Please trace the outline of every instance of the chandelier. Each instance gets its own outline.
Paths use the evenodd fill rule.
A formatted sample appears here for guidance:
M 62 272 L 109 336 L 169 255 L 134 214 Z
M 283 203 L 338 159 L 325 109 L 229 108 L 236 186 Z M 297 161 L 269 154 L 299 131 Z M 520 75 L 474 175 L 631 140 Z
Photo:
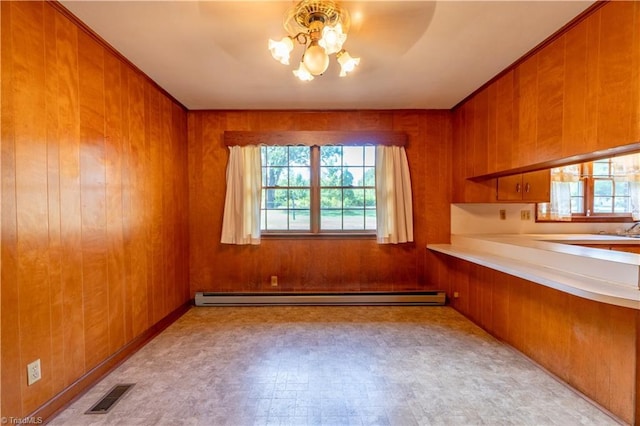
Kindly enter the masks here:
M 290 54 L 294 47 L 294 41 L 306 47 L 298 68 L 292 73 L 301 80 L 306 81 L 313 80 L 314 76 L 322 75 L 328 67 L 330 62 L 329 55 L 334 54 L 341 67 L 340 76 L 345 76 L 359 64 L 361 58 L 353 58 L 342 47 L 346 39 L 350 24 L 350 17 L 349 12 L 335 1 L 327 0 L 302 0 L 288 10 L 284 18 L 284 27 L 288 34 L 279 41 L 269 40 L 268 47 L 274 59 L 285 65 L 289 65 Z

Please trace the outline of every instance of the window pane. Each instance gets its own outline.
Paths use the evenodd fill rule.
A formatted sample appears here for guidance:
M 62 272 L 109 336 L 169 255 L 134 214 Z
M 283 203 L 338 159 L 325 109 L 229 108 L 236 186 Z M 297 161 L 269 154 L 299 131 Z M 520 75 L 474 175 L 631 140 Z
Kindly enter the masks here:
M 613 196 L 613 185 L 612 181 L 608 180 L 594 180 L 594 196 Z
M 284 186 L 288 186 L 288 169 L 285 167 L 266 167 L 266 178 L 263 182 L 263 186 L 269 187 Z
M 362 166 L 364 163 L 364 147 L 360 146 L 348 146 L 343 148 L 343 165 L 348 166 Z
M 284 230 L 288 229 L 287 216 L 287 210 L 264 210 L 263 223 L 262 221 L 263 226 L 262 229 L 271 230 Z
M 343 186 L 362 186 L 363 180 L 363 167 L 345 167 L 343 174 Z
M 321 167 L 321 186 L 342 186 L 342 169 L 338 167 Z
M 629 186 L 629 182 L 615 182 L 615 193 L 616 197 L 619 196 L 629 196 L 630 194 Z
M 364 194 L 364 189 L 346 189 L 343 191 L 344 205 L 346 207 L 364 207 L 365 203 Z
M 348 209 L 344 209 L 344 216 L 343 221 L 344 225 L 344 229 L 356 230 L 357 229 L 364 229 L 364 210 Z
M 322 209 L 321 211 L 320 226 L 322 230 L 338 230 L 342 229 L 342 210 L 332 210 Z
M 601 161 L 595 161 L 593 164 L 593 175 L 596 176 L 609 176 L 610 174 L 610 165 L 609 160 L 603 160 Z
M 365 189 L 365 204 L 367 207 L 371 207 L 375 208 L 376 204 L 376 198 L 375 189 Z
M 615 197 L 615 201 L 614 210 L 615 213 L 624 213 L 631 212 L 630 199 L 627 197 Z
M 293 186 L 298 187 L 303 186 L 310 187 L 310 167 L 291 167 L 290 169 L 289 186 Z
M 578 196 L 582 196 L 583 192 L 583 181 L 579 181 L 575 182 L 571 182 L 569 183 L 570 189 L 570 193 L 572 197 Z
M 377 229 L 377 225 L 376 210 L 374 209 L 366 209 L 365 212 L 365 229 L 369 230 L 373 230 Z
M 594 213 L 611 213 L 613 210 L 612 201 L 613 201 L 612 197 L 606 197 L 594 196 Z
M 310 189 L 293 189 L 289 191 L 289 199 L 290 203 L 289 208 L 296 209 L 304 208 L 306 209 L 310 208 Z
M 584 212 L 584 197 L 580 196 L 581 197 L 572 197 L 571 200 L 571 213 L 579 214 L 583 214 Z
M 365 165 L 368 166 L 375 166 L 375 147 L 373 146 L 365 146 Z
M 289 229 L 298 230 L 310 230 L 310 214 L 309 210 L 300 210 L 296 209 L 289 211 Z
M 374 187 L 375 185 L 375 168 L 373 167 L 366 167 L 364 170 L 364 185 L 367 186 Z
M 288 160 L 287 151 L 287 147 L 273 146 L 264 147 L 266 152 L 266 162 L 263 163 L 263 165 L 268 166 L 272 166 L 276 165 L 281 166 L 286 166 Z
M 323 146 L 320 150 L 320 158 L 322 166 L 333 166 L 338 165 L 338 166 L 342 165 L 341 159 L 342 157 L 342 147 L 338 146 Z
M 310 148 L 306 146 L 296 146 L 294 147 L 289 147 L 289 166 L 310 166 Z
M 342 189 L 321 189 L 321 208 L 342 208 Z

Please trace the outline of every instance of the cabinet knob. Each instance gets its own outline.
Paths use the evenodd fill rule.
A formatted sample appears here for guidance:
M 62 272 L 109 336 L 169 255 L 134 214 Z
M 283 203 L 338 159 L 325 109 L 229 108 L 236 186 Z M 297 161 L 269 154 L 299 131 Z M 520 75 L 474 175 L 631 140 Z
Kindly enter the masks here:
M 527 182 L 525 185 L 525 192 L 528 193 L 530 192 L 530 183 Z
M 520 183 L 516 183 L 516 193 L 520 193 L 521 189 L 521 185 Z

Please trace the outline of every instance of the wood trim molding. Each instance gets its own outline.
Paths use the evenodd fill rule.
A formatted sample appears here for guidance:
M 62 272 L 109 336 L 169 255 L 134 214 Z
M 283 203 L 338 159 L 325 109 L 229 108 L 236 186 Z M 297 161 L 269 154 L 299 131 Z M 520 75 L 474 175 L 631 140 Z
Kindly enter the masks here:
M 325 145 L 360 145 L 367 144 L 391 146 L 406 146 L 408 138 L 406 132 L 392 131 L 281 131 L 277 132 L 269 131 L 224 131 L 224 142 L 226 146 L 269 145 L 297 145 L 312 146 L 316 145 L 320 146 Z
M 52 417 L 64 409 L 81 396 L 92 386 L 105 376 L 111 372 L 150 341 L 178 319 L 189 310 L 192 303 L 188 301 L 162 319 L 102 362 L 79 378 L 74 382 L 25 418 L 42 418 L 45 423 Z

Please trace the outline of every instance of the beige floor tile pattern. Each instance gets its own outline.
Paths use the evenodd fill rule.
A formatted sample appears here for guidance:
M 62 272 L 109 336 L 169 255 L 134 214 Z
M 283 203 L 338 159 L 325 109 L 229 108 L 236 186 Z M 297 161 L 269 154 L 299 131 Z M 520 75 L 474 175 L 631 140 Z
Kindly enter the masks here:
M 345 306 L 309 307 L 280 306 L 276 307 L 216 307 L 193 308 L 176 322 L 51 421 L 51 425 L 465 425 L 599 425 L 618 424 L 614 419 L 547 374 L 517 352 L 497 341 L 449 307 Z M 107 414 L 89 415 L 83 414 L 116 383 L 136 383 L 135 387 Z

